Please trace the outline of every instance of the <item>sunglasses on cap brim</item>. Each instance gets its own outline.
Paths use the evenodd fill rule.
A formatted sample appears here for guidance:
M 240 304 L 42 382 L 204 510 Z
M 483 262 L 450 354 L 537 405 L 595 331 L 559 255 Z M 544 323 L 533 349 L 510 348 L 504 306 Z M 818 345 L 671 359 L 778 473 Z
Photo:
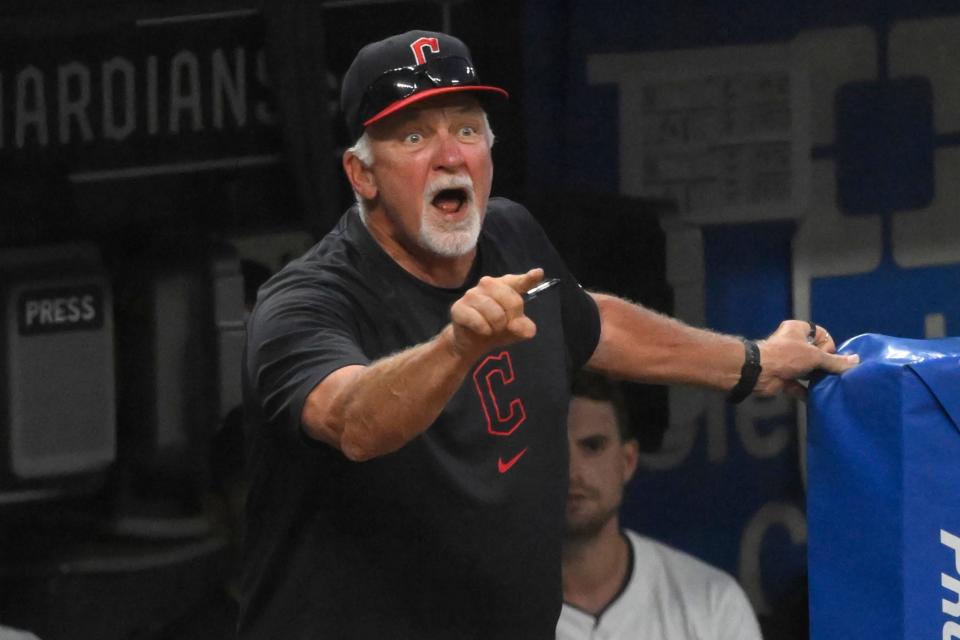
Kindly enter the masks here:
M 364 126 L 388 114 L 383 112 L 393 105 L 417 94 L 439 88 L 473 87 L 500 92 L 506 95 L 505 91 L 492 87 L 479 87 L 475 70 L 467 59 L 456 56 L 431 58 L 422 64 L 411 67 L 402 67 L 385 72 L 370 84 L 366 90 L 359 110 L 360 120 Z

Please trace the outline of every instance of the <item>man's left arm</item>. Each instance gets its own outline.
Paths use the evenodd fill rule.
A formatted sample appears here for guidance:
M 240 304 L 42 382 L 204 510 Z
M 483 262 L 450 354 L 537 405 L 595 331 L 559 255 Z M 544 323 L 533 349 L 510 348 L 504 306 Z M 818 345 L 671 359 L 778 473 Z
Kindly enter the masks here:
M 599 342 L 586 367 L 614 377 L 655 384 L 688 384 L 730 391 L 740 379 L 745 357 L 744 343 L 739 338 L 693 327 L 644 307 L 607 294 L 591 293 L 599 308 L 601 327 Z M 802 398 L 806 390 L 797 380 L 818 369 L 839 374 L 857 363 L 857 357 L 836 355 L 834 342 L 824 327 L 817 327 L 816 336 L 810 337 L 810 324 L 804 321 L 786 320 L 769 337 L 758 342 L 761 371 L 753 392 L 767 397 L 783 391 Z

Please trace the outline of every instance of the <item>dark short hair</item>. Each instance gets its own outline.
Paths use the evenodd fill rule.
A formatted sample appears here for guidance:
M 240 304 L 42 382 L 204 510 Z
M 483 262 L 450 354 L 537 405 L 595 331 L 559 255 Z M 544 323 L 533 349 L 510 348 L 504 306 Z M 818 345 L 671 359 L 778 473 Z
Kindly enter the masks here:
M 613 406 L 619 435 L 622 441 L 626 441 L 636 438 L 631 427 L 622 386 L 620 382 L 604 375 L 586 370 L 581 370 L 574 375 L 571 387 L 572 396 L 598 401 L 608 402 Z

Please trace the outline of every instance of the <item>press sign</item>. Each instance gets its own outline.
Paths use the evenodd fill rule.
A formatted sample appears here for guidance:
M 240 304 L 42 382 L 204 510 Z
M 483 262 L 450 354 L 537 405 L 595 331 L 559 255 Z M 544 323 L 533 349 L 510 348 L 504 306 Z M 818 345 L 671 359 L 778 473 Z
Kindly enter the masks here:
M 86 329 L 97 329 L 103 326 L 104 300 L 102 287 L 96 285 L 78 285 L 78 286 L 27 291 L 20 295 L 18 306 L 18 323 L 20 335 L 28 335 Z

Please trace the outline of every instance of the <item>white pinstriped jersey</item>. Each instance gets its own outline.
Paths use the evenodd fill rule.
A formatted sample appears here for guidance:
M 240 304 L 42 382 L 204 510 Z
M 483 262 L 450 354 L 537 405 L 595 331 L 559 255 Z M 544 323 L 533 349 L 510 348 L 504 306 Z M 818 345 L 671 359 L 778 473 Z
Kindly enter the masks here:
M 628 584 L 615 600 L 597 617 L 564 602 L 557 628 L 556 640 L 761 640 L 762 636 L 753 610 L 743 591 L 731 576 L 691 556 L 625 529 L 633 554 L 633 568 Z

